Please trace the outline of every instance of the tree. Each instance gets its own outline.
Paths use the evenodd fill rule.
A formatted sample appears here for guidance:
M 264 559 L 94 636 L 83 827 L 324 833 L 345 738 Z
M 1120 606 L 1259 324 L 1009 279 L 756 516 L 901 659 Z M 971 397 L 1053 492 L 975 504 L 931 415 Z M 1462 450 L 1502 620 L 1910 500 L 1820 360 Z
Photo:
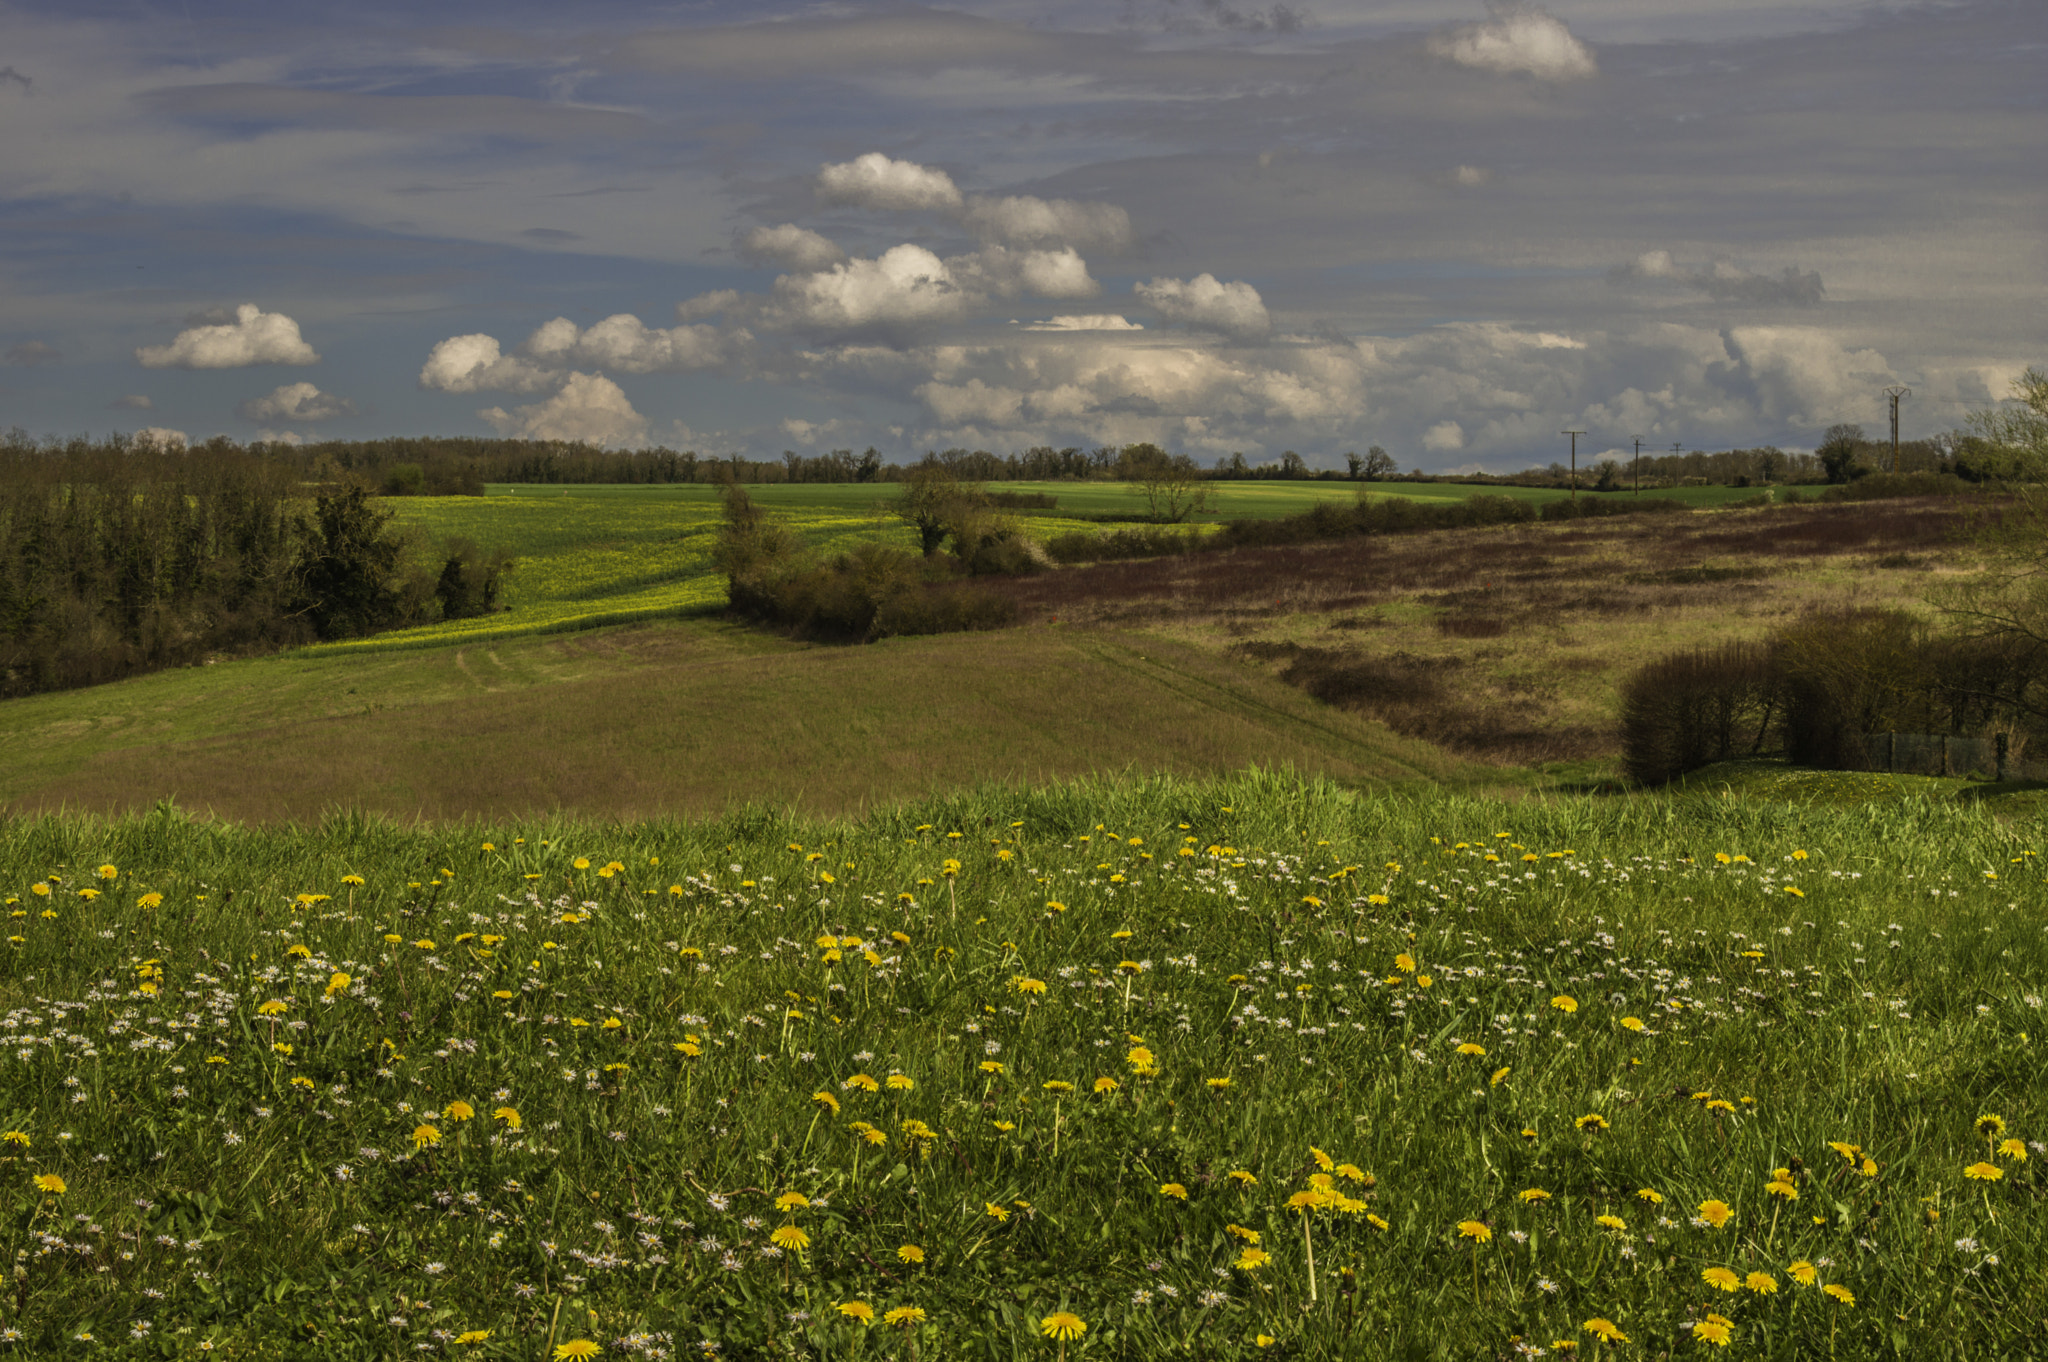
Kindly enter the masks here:
M 893 515 L 909 524 L 917 534 L 921 552 L 928 558 L 936 554 L 958 523 L 987 504 L 987 498 L 978 484 L 960 482 L 951 469 L 937 462 L 928 462 L 910 469 L 901 481 L 902 492 L 890 508 Z
M 1847 483 L 1855 476 L 1856 457 L 1865 439 L 1861 426 L 1853 423 L 1841 423 L 1829 427 L 1815 452 L 1825 471 L 1827 481 L 1831 484 Z
M 386 529 L 394 513 L 371 507 L 359 485 L 337 495 L 317 497 L 313 521 L 300 518 L 297 526 L 303 546 L 296 573 L 299 585 L 296 613 L 306 616 L 321 638 L 345 637 L 370 632 L 392 621 L 402 602 L 394 581 L 405 546 Z
M 1281 456 L 1281 476 L 1289 479 L 1304 478 L 1310 475 L 1305 460 L 1293 450 L 1284 450 Z
M 1398 466 L 1395 460 L 1380 446 L 1376 444 L 1370 447 L 1363 463 L 1362 472 L 1363 479 L 1367 481 L 1376 481 L 1398 474 Z
M 1125 477 L 1138 485 L 1146 497 L 1152 518 L 1178 524 L 1206 508 L 1212 490 L 1204 473 L 1192 459 L 1185 455 L 1168 455 L 1156 445 L 1143 443 L 1125 447 L 1121 461 Z

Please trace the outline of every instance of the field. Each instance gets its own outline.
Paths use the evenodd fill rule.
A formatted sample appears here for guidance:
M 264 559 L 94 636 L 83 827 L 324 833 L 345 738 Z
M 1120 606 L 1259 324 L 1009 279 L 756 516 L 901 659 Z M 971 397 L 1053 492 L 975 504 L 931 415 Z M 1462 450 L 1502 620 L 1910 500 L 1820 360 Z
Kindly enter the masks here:
M 137 811 L 170 797 L 189 810 L 240 819 L 312 821 L 335 809 L 367 809 L 403 819 L 480 817 L 562 809 L 612 818 L 714 814 L 745 803 L 840 815 L 979 782 L 1019 783 L 1127 770 L 1209 776 L 1266 763 L 1373 785 L 1417 780 L 1491 784 L 1498 775 L 1360 717 L 1331 710 L 1295 689 L 1212 653 L 1128 632 L 1042 626 L 996 633 L 903 639 L 863 648 L 803 647 L 707 618 L 399 652 L 287 656 L 166 672 L 111 686 L 7 701 L 0 720 L 15 757 L 0 774 L 0 800 L 17 810 Z
M 1925 612 L 1931 587 L 1977 568 L 1981 553 L 1964 537 L 1966 512 L 1939 500 L 1720 510 L 1686 516 L 1620 517 L 1399 536 L 1109 564 L 1004 583 L 1032 618 L 1134 629 L 1257 664 L 1324 700 L 1465 755 L 1507 765 L 1607 762 L 1618 754 L 1615 697 L 1628 671 L 1668 652 L 1737 639 L 1757 640 L 1809 608 L 1883 607 Z
M 1441 793 L 1356 795 L 1326 783 L 1251 774 L 1216 783 L 1121 779 L 931 798 L 848 822 L 757 814 L 680 825 L 515 818 L 410 830 L 353 816 L 269 832 L 181 819 L 11 819 L 0 830 L 13 932 L 0 966 L 10 1071 L 0 1114 L 17 1270 L 0 1331 L 24 1356 L 473 1357 L 975 1358 L 1511 1358 L 1516 1356 L 2017 1359 L 2048 1353 L 2041 990 L 2048 967 L 2037 834 L 1945 800 L 1842 810 L 1720 797 L 1501 803 Z
M 723 601 L 723 584 L 709 564 L 719 518 L 718 490 L 710 485 L 545 487 L 499 484 L 483 498 L 398 498 L 385 501 L 400 526 L 433 539 L 467 538 L 487 550 L 503 548 L 520 559 L 506 583 L 506 612 L 316 646 L 309 653 L 390 651 L 569 631 L 716 609 Z M 914 543 L 908 530 L 885 510 L 896 490 L 885 485 L 772 484 L 748 488 L 758 503 L 784 516 L 812 547 L 828 552 L 868 539 Z M 1005 483 L 995 490 L 1054 496 L 1059 504 L 1053 512 L 1018 512 L 1038 538 L 1097 527 L 1072 515 L 1143 517 L 1148 506 L 1136 487 L 1115 483 Z M 1355 499 L 1357 484 L 1305 482 L 1217 484 L 1214 505 L 1202 521 L 1295 514 L 1321 501 Z M 1493 489 L 1433 484 L 1376 484 L 1374 494 L 1442 501 L 1493 491 L 1531 501 L 1558 500 L 1564 493 L 1526 489 Z M 1696 488 L 1662 495 L 1708 504 L 1752 493 L 1740 489 Z

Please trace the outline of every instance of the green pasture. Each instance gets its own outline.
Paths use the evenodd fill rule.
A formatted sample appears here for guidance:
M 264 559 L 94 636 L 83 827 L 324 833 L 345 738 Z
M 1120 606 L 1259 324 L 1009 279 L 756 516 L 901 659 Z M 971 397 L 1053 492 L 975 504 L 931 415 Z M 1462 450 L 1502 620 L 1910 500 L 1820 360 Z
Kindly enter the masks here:
M 1257 771 L 1218 781 L 1115 779 L 964 790 L 837 820 L 757 808 L 707 820 L 626 823 L 516 814 L 411 828 L 357 815 L 263 829 L 153 814 L 0 820 L 0 883 L 13 919 L 0 959 L 0 1188 L 14 1279 L 0 1300 L 0 1340 L 25 1357 L 967 1359 L 1456 1359 L 1552 1356 L 2020 1362 L 2048 1351 L 2048 1104 L 2039 1078 L 2048 963 L 2038 822 L 2007 823 L 1950 800 L 1842 808 L 1727 796 L 1497 801 L 1436 792 L 1368 793 Z

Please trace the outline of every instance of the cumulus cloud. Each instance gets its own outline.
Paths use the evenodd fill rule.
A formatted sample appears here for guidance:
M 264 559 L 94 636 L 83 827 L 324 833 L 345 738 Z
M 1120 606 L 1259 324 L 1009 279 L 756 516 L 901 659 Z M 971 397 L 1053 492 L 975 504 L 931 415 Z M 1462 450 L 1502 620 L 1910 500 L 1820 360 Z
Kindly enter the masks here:
M 1244 337 L 1260 335 L 1270 330 L 1270 317 L 1255 287 L 1241 281 L 1222 283 L 1206 272 L 1190 280 L 1159 278 L 1134 285 L 1134 292 L 1168 321 L 1180 322 L 1193 327 Z
M 450 338 L 435 344 L 417 379 L 421 388 L 456 393 L 486 391 L 535 392 L 551 387 L 559 380 L 557 374 L 518 355 L 503 355 L 498 341 L 488 334 L 475 333 Z
M 1466 437 L 1462 426 L 1455 420 L 1444 420 L 1433 425 L 1423 432 L 1421 442 L 1424 449 L 1433 452 L 1453 451 L 1464 448 Z
M 1563 81 L 1591 77 L 1598 71 L 1591 49 L 1569 32 L 1564 23 L 1541 9 L 1524 4 L 1495 2 L 1488 5 L 1492 16 L 1488 21 L 1452 24 L 1430 35 L 1426 46 L 1432 54 L 1468 67 L 1505 73 L 1524 72 L 1546 81 Z
M 786 275 L 777 279 L 768 305 L 768 315 L 775 324 L 829 330 L 853 330 L 870 326 L 953 320 L 966 314 L 973 300 L 944 261 L 925 247 L 906 243 L 892 248 L 876 259 L 855 258 L 826 270 L 802 275 Z
M 153 400 L 146 395 L 136 394 L 121 396 L 109 405 L 113 409 L 120 410 L 124 409 L 145 411 L 153 409 Z
M 1883 355 L 1870 348 L 1851 350 L 1837 335 L 1818 327 L 1767 326 L 1731 328 L 1724 337 L 1732 363 L 1723 370 L 1727 383 L 1752 401 L 1760 414 L 1802 425 L 1819 426 L 1843 419 L 1843 414 L 1870 409 L 1875 391 L 1898 378 Z
M 1672 281 L 1722 301 L 1801 306 L 1814 306 L 1824 301 L 1825 290 L 1818 272 L 1802 272 L 1787 265 L 1778 276 L 1748 271 L 1721 260 L 1705 266 L 1687 266 L 1676 261 L 1668 250 L 1652 250 L 1611 271 L 1610 277 L 1617 281 Z
M 678 321 L 691 322 L 735 310 L 742 304 L 743 296 L 737 290 L 724 289 L 701 294 L 677 304 L 675 310 Z
M 1142 331 L 1145 327 L 1118 314 L 1082 314 L 1078 315 L 1059 315 L 1025 325 L 1023 330 L 1038 332 L 1114 331 Z
M 136 357 L 144 367 L 202 369 L 242 367 L 269 363 L 305 365 L 319 361 L 319 355 L 301 336 L 297 322 L 282 313 L 264 313 L 256 304 L 240 304 L 231 317 L 190 326 L 165 345 L 137 348 Z
M 1131 243 L 1132 230 L 1128 212 L 1119 206 L 1060 199 L 1048 200 L 1030 196 L 978 197 L 968 200 L 962 221 L 980 239 L 1014 246 L 1053 243 L 1077 247 L 1123 250 Z
M 999 298 L 1011 298 L 1025 292 L 1048 299 L 1082 299 L 1097 296 L 1101 286 L 1090 276 L 1084 259 L 1071 247 L 1055 250 L 1014 251 L 998 245 L 989 245 L 979 252 L 946 261 L 965 285 Z
M 536 329 L 520 349 L 538 362 L 557 367 L 581 365 L 630 373 L 681 372 L 713 367 L 725 361 L 730 351 L 728 340 L 717 328 L 706 325 L 681 325 L 671 329 L 649 328 L 632 314 L 615 314 L 581 331 L 567 318 L 557 318 Z M 744 338 L 742 331 L 731 339 Z
M 261 424 L 275 422 L 313 423 L 355 415 L 355 406 L 347 400 L 322 391 L 309 381 L 279 386 L 266 396 L 245 401 L 238 408 L 238 414 L 245 420 Z
M 5 352 L 4 360 L 9 365 L 27 367 L 59 361 L 63 356 L 56 346 L 39 340 L 26 342 L 15 346 Z
M 1476 187 L 1487 183 L 1492 177 L 1491 169 L 1460 164 L 1448 175 L 1452 182 L 1461 187 Z
M 826 236 L 793 224 L 754 227 L 741 237 L 739 247 L 741 255 L 751 263 L 771 265 L 800 272 L 813 272 L 829 268 L 846 259 L 846 253 Z
M 848 162 L 822 165 L 816 180 L 817 193 L 824 202 L 887 210 L 938 210 L 957 211 L 963 207 L 963 196 L 947 172 L 908 161 L 897 161 L 880 152 L 870 152 Z
M 629 446 L 644 442 L 648 425 L 616 383 L 601 375 L 576 372 L 569 374 L 561 389 L 543 403 L 518 407 L 509 412 L 499 407 L 483 408 L 477 414 L 502 435 L 510 438 L 573 441 L 609 446 Z
M 163 449 L 185 446 L 190 443 L 185 431 L 153 426 L 143 428 L 135 432 L 134 441 L 138 446 L 151 446 Z

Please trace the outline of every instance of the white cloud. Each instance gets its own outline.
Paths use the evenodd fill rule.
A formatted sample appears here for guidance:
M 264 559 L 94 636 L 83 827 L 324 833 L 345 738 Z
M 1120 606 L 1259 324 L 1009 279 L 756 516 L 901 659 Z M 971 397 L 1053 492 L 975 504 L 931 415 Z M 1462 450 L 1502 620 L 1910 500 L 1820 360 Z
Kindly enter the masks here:
M 1877 390 L 1898 380 L 1884 356 L 1873 349 L 1849 350 L 1836 335 L 1818 327 L 1734 327 L 1725 334 L 1727 347 L 1736 364 L 1736 379 L 1747 387 L 1758 411 L 1767 416 L 1806 426 L 1820 426 L 1844 419 L 1844 414 L 1875 410 Z
M 857 258 L 820 272 L 778 277 L 768 306 L 768 315 L 775 324 L 831 330 L 850 330 L 868 326 L 951 320 L 965 315 L 973 301 L 945 262 L 925 247 L 902 243 L 874 259 Z
M 1204 273 L 1190 280 L 1159 278 L 1134 285 L 1134 292 L 1168 320 L 1239 336 L 1255 336 L 1270 331 L 1270 318 L 1257 290 L 1244 281 L 1220 282 L 1211 274 Z
M 963 284 L 1003 299 L 1026 293 L 1057 300 L 1092 298 L 1100 292 L 1100 285 L 1089 275 L 1085 260 L 1071 247 L 1055 250 L 1014 251 L 999 245 L 989 245 L 979 252 L 946 261 Z
M 980 239 L 1011 245 L 1051 243 L 1120 250 L 1130 245 L 1132 231 L 1128 212 L 1115 205 L 1059 199 L 1048 200 L 1030 196 L 976 197 L 968 201 L 962 221 Z
M 1465 434 L 1461 425 L 1455 420 L 1445 420 L 1431 426 L 1423 433 L 1421 441 L 1423 449 L 1433 452 L 1440 452 L 1462 449 L 1465 444 Z
M 203 369 L 241 367 L 269 363 L 304 365 L 317 362 L 320 357 L 301 336 L 297 322 L 283 314 L 262 312 L 257 305 L 244 303 L 236 309 L 233 320 L 192 326 L 181 332 L 167 345 L 138 347 L 135 355 L 143 367 Z
M 420 373 L 417 383 L 424 389 L 461 393 L 494 390 L 517 392 L 538 392 L 554 385 L 559 376 L 517 355 L 502 355 L 497 339 L 485 334 L 468 334 L 444 340 L 435 345 Z
M 715 367 L 729 356 L 728 340 L 715 326 L 686 324 L 671 329 L 649 328 L 632 314 L 614 314 L 581 332 L 568 318 L 556 318 L 537 329 L 520 348 L 533 359 L 555 366 L 581 365 L 629 373 L 680 372 Z M 745 332 L 736 332 L 733 339 L 743 339 Z
M 723 289 L 695 296 L 677 304 L 675 310 L 678 321 L 691 322 L 735 310 L 742 304 L 743 297 L 737 290 Z
M 648 425 L 615 382 L 600 375 L 577 372 L 569 374 L 560 391 L 544 402 L 507 411 L 498 407 L 485 408 L 477 414 L 503 436 L 525 439 L 576 441 L 605 446 L 629 446 L 644 442 Z
M 1464 187 L 1476 187 L 1487 183 L 1492 177 L 1491 169 L 1460 164 L 1451 173 L 1451 179 L 1458 185 Z
M 282 422 L 313 423 L 355 415 L 354 405 L 347 400 L 322 391 L 309 381 L 279 386 L 268 395 L 243 402 L 237 412 L 243 419 L 257 423 Z
M 262 442 L 296 447 L 304 443 L 304 437 L 290 430 L 275 431 L 266 428 L 259 431 L 256 439 Z
M 165 449 L 189 444 L 188 436 L 184 431 L 161 427 L 144 427 L 134 433 L 134 442 L 140 446 L 153 446 Z
M 961 193 L 947 172 L 912 162 L 894 160 L 880 152 L 870 152 L 848 162 L 821 166 L 816 183 L 818 194 L 825 202 L 888 210 L 958 210 L 964 205 Z
M 1024 325 L 1023 330 L 1037 332 L 1110 331 L 1144 331 L 1142 324 L 1133 322 L 1118 314 L 1082 314 L 1078 315 L 1057 315 L 1045 320 Z
M 1427 46 L 1430 53 L 1469 67 L 1506 73 L 1526 72 L 1542 80 L 1561 81 L 1590 77 L 1597 73 L 1597 64 L 1589 48 L 1574 36 L 1560 20 L 1540 9 L 1517 3 L 1490 3 L 1491 21 L 1450 25 L 1430 35 Z
M 784 419 L 780 424 L 783 431 L 798 442 L 806 444 L 816 444 L 840 430 L 844 423 L 836 418 L 821 422 L 815 422 L 793 417 Z
M 798 272 L 813 272 L 829 268 L 846 260 L 846 254 L 838 245 L 819 233 L 788 223 L 773 227 L 761 226 L 753 228 L 742 236 L 739 246 L 742 256 L 753 263 L 773 265 Z

